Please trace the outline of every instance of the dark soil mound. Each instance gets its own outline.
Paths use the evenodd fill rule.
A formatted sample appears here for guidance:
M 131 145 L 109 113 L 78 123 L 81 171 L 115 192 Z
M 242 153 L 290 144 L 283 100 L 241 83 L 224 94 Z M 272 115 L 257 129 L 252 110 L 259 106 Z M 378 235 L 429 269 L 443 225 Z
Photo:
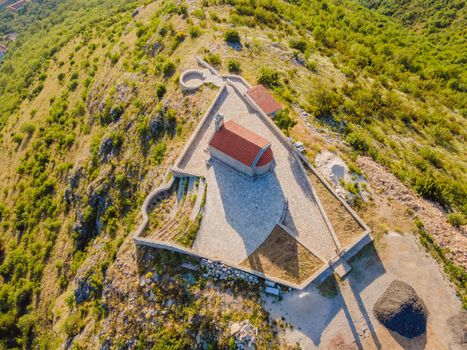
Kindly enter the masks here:
M 396 332 L 405 337 L 410 338 L 416 337 L 426 332 L 426 327 L 427 313 L 426 308 L 423 302 L 418 296 L 412 287 L 405 283 L 397 280 L 394 280 L 375 304 L 373 310 L 376 317 L 384 326 L 391 330 Z

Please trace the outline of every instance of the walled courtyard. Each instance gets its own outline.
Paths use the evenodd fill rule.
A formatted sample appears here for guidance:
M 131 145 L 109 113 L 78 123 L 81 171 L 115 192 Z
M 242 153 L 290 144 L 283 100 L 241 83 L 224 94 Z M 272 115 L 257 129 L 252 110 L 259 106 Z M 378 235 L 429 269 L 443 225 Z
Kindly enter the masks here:
M 205 83 L 215 84 L 220 88 L 217 96 L 194 132 L 172 170 L 175 177 L 205 179 L 206 185 L 205 202 L 201 212 L 202 217 L 191 247 L 188 253 L 219 261 L 237 268 L 245 268 L 260 275 L 271 276 L 297 285 L 310 280 L 312 274 L 319 274 L 330 266 L 339 273 L 345 274 L 345 260 L 338 255 L 342 248 L 323 207 L 318 198 L 303 163 L 290 142 L 264 113 L 245 95 L 250 87 L 240 76 L 221 76 L 210 67 L 200 70 L 190 70 L 181 75 L 180 82 L 183 90 L 192 91 Z M 252 178 L 241 173 L 222 162 L 211 157 L 208 146 L 215 129 L 214 117 L 221 113 L 227 121 L 233 121 L 270 142 L 274 158 L 273 168 L 267 174 Z M 294 251 L 287 254 L 275 254 L 275 249 L 279 252 L 284 244 L 288 247 L 294 247 Z M 355 219 L 363 232 L 353 244 L 370 232 Z M 177 245 L 171 244 L 166 248 L 181 251 Z M 283 265 L 276 269 L 278 261 L 283 261 Z M 148 237 L 158 237 L 150 233 Z M 341 261 L 338 268 L 336 261 Z
M 322 260 L 327 262 L 335 256 L 336 246 L 331 233 L 318 206 L 315 195 L 302 170 L 298 161 L 284 143 L 263 120 L 256 111 L 247 104 L 239 91 L 227 85 L 193 142 L 193 146 L 181 160 L 178 167 L 183 171 L 205 177 L 208 183 L 206 201 L 206 207 L 200 229 L 192 249 L 204 254 L 217 258 L 222 258 L 232 263 L 240 263 L 259 247 L 284 215 L 287 219 L 287 225 L 291 234 L 303 245 Z M 210 161 L 210 156 L 207 150 L 209 141 L 214 129 L 214 116 L 219 113 L 223 114 L 226 120 L 232 120 L 270 141 L 276 163 L 272 172 L 265 176 L 252 180 L 216 161 Z M 232 84 L 244 85 L 238 81 Z

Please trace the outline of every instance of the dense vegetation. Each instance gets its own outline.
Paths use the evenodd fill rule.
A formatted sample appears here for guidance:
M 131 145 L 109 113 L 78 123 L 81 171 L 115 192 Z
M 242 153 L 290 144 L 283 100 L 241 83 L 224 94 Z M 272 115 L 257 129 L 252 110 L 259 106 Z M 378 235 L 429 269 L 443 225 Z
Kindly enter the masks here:
M 462 26 L 465 14 L 465 0 L 414 0 L 410 1 L 400 0 L 360 0 L 361 3 L 371 9 L 375 9 L 384 14 L 401 20 L 404 25 L 411 26 L 421 24 L 423 28 L 433 32 L 452 26 Z
M 212 64 L 233 72 L 246 71 L 275 92 L 290 107 L 278 115 L 276 123 L 288 133 L 295 126 L 292 104 L 298 104 L 320 122 L 341 134 L 356 154 L 366 154 L 383 164 L 421 195 L 440 204 L 448 211 L 452 211 L 453 224 L 460 225 L 467 214 L 465 142 L 467 109 L 466 46 L 463 1 L 439 1 L 443 11 L 424 6 L 427 1 L 412 1 L 408 7 L 395 9 L 398 1 L 360 1 L 383 14 L 367 9 L 355 1 L 339 0 L 282 1 L 206 0 L 190 13 L 188 5 L 177 1 L 160 1 L 146 21 L 133 21 L 132 15 L 137 7 L 151 1 L 99 0 L 40 0 L 31 3 L 19 13 L 0 12 L 0 37 L 15 31 L 18 41 L 8 44 L 9 53 L 0 64 L 0 141 L 3 160 L 12 158 L 15 173 L 1 178 L 0 218 L 2 237 L 0 249 L 0 342 L 3 347 L 56 347 L 62 339 L 54 340 L 52 307 L 57 297 L 65 294 L 69 312 L 62 332 L 67 339 L 79 334 L 88 318 L 102 319 L 106 314 L 102 296 L 103 282 L 120 246 L 136 220 L 136 210 L 147 189 L 140 184 L 151 175 L 148 170 L 162 165 L 172 145 L 184 138 L 192 128 L 190 117 L 196 114 L 190 102 L 181 98 L 175 109 L 169 102 L 177 93 L 177 69 L 191 43 L 222 29 L 220 41 L 254 50 L 256 42 L 245 35 L 261 31 L 276 41 L 283 40 L 297 62 L 321 84 L 311 87 L 303 72 L 284 64 L 275 66 L 251 57 L 247 63 L 238 58 L 224 58 L 201 45 L 198 52 Z M 344 78 L 342 84 L 326 85 L 321 79 L 317 56 L 328 58 Z M 84 264 L 98 250 L 92 244 L 100 237 L 104 257 L 91 266 Z M 85 298 L 68 287 L 76 279 L 91 292 Z M 419 20 L 426 24 L 419 33 L 412 28 Z M 53 285 L 44 286 L 44 271 L 50 274 L 47 278 Z
M 3 187 L 3 200 L 11 205 L 0 205 L 0 217 L 4 231 L 11 231 L 11 236 L 1 246 L 0 274 L 2 279 L 0 290 L 0 337 L 4 346 L 9 347 L 21 346 L 27 348 L 31 346 L 38 320 L 45 321 L 44 316 L 39 317 L 35 309 L 40 295 L 42 274 L 56 242 L 64 214 L 70 205 L 63 200 L 63 186 L 66 182 L 66 176 L 73 166 L 67 157 L 79 131 L 83 126 L 84 105 L 89 87 L 97 68 L 88 61 L 77 64 L 71 54 L 66 62 L 58 62 L 58 66 L 70 65 L 69 70 L 53 78 L 58 79 L 63 87 L 58 94 L 49 96 L 49 104 L 42 111 L 30 110 L 30 119 L 40 113 L 47 116 L 44 121 L 25 122 L 12 137 L 18 148 L 23 141 L 31 144 L 23 155 L 16 170 L 20 181 L 12 188 Z M 113 23 L 126 24 L 131 17 L 127 13 L 136 5 L 126 1 L 59 1 L 35 1 L 19 13 L 0 12 L 0 36 L 11 33 L 17 33 L 17 41 L 10 44 L 8 56 L 0 65 L 0 129 L 4 128 L 9 118 L 15 118 L 22 102 L 29 102 L 39 95 L 47 78 L 47 71 L 52 61 L 57 63 L 57 53 L 61 48 L 79 35 L 81 40 L 75 50 L 87 44 L 94 29 L 107 28 Z M 90 238 L 75 236 L 76 248 L 71 265 L 63 266 L 63 262 L 56 261 L 60 291 L 65 289 L 71 274 L 75 273 L 83 256 L 81 252 Z M 106 211 L 103 218 L 107 231 L 112 230 L 111 219 L 125 204 L 119 204 L 117 196 L 114 206 Z M 37 342 L 46 348 L 52 339 L 45 337 Z M 82 101 L 76 91 L 77 85 L 81 86 Z M 108 265 L 109 261 L 103 261 L 96 271 Z M 90 46 L 88 58 L 96 48 L 95 44 Z M 93 210 L 88 208 L 84 215 L 94 215 Z M 102 277 L 96 276 L 94 280 L 97 286 Z M 118 175 L 109 181 L 119 182 Z M 120 197 L 126 197 L 123 189 Z M 118 147 L 118 142 L 112 147 Z
M 285 31 L 291 38 L 288 44 L 307 60 L 311 53 L 318 51 L 330 57 L 335 65 L 345 74 L 348 80 L 340 89 L 324 86 L 299 103 L 318 118 L 333 125 L 340 125 L 339 130 L 357 152 L 367 154 L 386 166 L 403 181 L 409 184 L 424 197 L 439 203 L 447 209 L 457 209 L 467 214 L 464 147 L 466 114 L 465 95 L 467 83 L 465 72 L 467 45 L 464 31 L 448 31 L 436 34 L 443 39 L 434 44 L 430 33 L 420 35 L 405 29 L 398 23 L 361 8 L 351 2 L 339 1 L 335 3 L 322 1 L 300 2 L 260 2 L 255 5 L 247 1 L 225 1 L 235 7 L 230 13 L 230 21 L 238 25 L 271 27 L 277 31 Z M 265 68 L 259 78 L 260 82 L 274 89 L 287 100 L 292 101 L 300 98 L 279 70 Z M 403 139 L 407 142 L 397 142 Z

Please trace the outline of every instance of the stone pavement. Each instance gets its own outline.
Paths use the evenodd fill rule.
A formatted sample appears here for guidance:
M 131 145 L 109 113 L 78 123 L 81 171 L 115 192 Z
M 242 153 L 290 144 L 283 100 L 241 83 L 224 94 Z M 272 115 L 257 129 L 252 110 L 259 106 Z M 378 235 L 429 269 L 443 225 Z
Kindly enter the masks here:
M 258 178 L 254 181 L 236 171 L 213 159 L 206 175 L 206 179 L 208 184 L 206 202 L 202 222 L 192 249 L 204 255 L 238 264 L 247 258 L 265 240 L 281 217 L 284 207 L 285 199 L 278 181 L 274 173 Z
M 285 199 L 288 199 L 288 219 L 286 223 L 294 237 L 314 254 L 326 262 L 335 256 L 335 245 L 330 232 L 319 209 L 318 204 L 297 160 L 270 128 L 230 85 L 222 95 L 208 117 L 206 125 L 200 132 L 191 151 L 179 167 L 186 171 L 207 177 L 207 189 L 206 206 L 200 230 L 193 248 L 203 254 L 235 263 L 241 262 L 261 244 L 281 217 Z M 219 112 L 223 114 L 226 120 L 231 119 L 267 139 L 271 142 L 276 164 L 273 173 L 252 183 L 236 172 L 212 161 L 212 167 L 208 163 L 209 159 L 208 142 L 214 130 L 213 118 Z M 242 92 L 245 86 L 238 78 L 234 83 Z

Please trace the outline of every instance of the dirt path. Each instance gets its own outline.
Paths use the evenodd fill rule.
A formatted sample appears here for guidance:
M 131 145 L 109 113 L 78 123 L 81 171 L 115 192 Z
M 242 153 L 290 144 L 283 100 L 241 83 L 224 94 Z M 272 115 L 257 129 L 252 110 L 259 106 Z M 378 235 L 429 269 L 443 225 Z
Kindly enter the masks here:
M 293 328 L 282 332 L 284 342 L 292 345 L 298 342 L 303 349 L 439 349 L 447 348 L 453 339 L 446 321 L 461 310 L 461 304 L 455 295 L 455 291 L 443 275 L 438 265 L 419 245 L 412 234 L 403 235 L 391 233 L 382 238 L 385 249 L 378 251 L 372 246 L 367 248 L 352 261 L 352 271 L 346 279 L 338 284 L 338 292 L 333 298 L 320 295 L 316 287 L 311 285 L 303 291 L 297 291 L 286 294 L 281 302 L 266 297 L 264 305 L 274 319 L 283 317 Z M 417 338 L 410 340 L 388 331 L 374 318 L 372 310 L 375 302 L 394 279 L 399 279 L 411 285 L 426 304 L 429 312 L 427 333 Z

